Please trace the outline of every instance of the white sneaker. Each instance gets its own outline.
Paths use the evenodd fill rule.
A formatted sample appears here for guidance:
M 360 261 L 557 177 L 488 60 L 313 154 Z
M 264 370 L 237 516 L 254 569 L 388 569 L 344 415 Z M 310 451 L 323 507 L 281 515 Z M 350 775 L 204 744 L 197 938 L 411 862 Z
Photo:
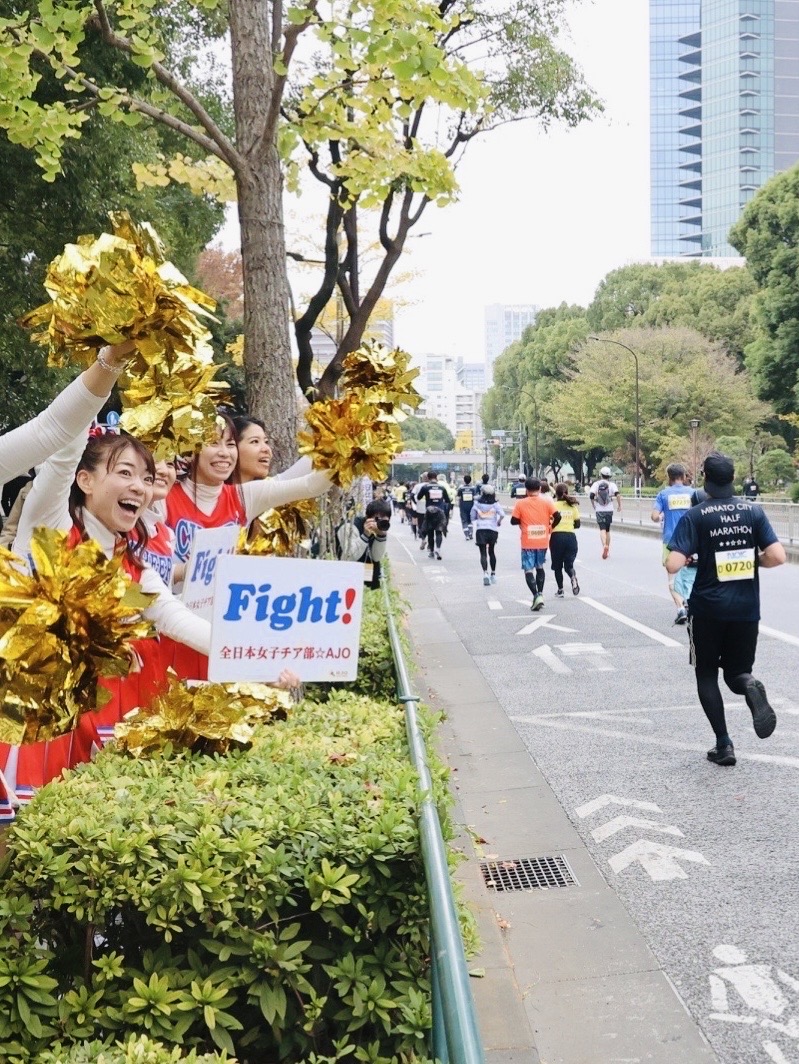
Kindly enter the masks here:
M 491 582 L 489 577 L 486 573 L 483 576 L 483 585 L 485 586 L 489 586 L 490 582 Z
M 496 577 L 495 573 L 491 573 L 490 578 L 490 582 L 492 585 L 496 584 Z

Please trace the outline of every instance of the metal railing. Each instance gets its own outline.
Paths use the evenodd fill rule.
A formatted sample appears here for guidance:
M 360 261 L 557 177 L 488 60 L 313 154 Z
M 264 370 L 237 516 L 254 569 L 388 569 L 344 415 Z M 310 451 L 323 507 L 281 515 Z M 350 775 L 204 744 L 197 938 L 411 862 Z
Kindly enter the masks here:
M 781 501 L 777 502 L 766 501 L 760 503 L 779 539 L 789 544 L 794 544 L 799 536 L 799 504 Z M 614 524 L 634 524 L 646 529 L 653 529 L 657 531 L 658 526 L 650 520 L 655 497 L 638 497 L 622 495 L 622 510 L 620 514 L 614 510 L 613 517 Z M 591 516 L 590 502 L 587 496 L 579 495 L 578 500 L 582 513 L 586 516 Z
M 419 819 L 421 844 L 430 910 L 430 926 L 432 973 L 433 1055 L 444 1064 L 484 1064 L 484 1057 L 470 985 L 463 944 L 450 877 L 446 848 L 435 802 L 425 743 L 418 716 L 418 697 L 411 693 L 409 676 L 388 592 L 388 583 L 384 580 L 384 599 L 389 637 L 396 671 L 399 702 L 404 704 L 406 728 L 411 760 L 418 774 L 418 788 L 421 797 Z

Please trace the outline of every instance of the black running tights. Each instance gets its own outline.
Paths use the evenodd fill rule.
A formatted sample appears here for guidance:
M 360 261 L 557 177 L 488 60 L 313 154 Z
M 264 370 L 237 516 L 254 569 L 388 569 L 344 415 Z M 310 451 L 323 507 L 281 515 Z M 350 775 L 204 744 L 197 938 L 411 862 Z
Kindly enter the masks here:
M 439 528 L 428 527 L 427 534 L 428 549 L 431 553 L 435 548 L 440 550 L 442 543 L 442 530 Z
M 490 569 L 493 574 L 496 569 L 495 542 L 491 541 L 487 543 L 477 543 L 480 555 L 480 563 L 483 571 L 486 572 L 488 569 L 488 562 L 490 559 Z
M 695 669 L 698 694 L 702 707 L 717 738 L 728 735 L 723 701 L 718 680 L 718 669 L 706 666 Z M 725 669 L 724 674 L 724 680 L 728 688 L 735 694 L 744 695 L 748 684 L 752 681 L 752 675 L 748 673 L 734 675 Z
M 524 575 L 528 588 L 534 596 L 543 592 L 545 581 L 545 568 L 536 568 L 534 572 L 531 570 L 526 570 Z

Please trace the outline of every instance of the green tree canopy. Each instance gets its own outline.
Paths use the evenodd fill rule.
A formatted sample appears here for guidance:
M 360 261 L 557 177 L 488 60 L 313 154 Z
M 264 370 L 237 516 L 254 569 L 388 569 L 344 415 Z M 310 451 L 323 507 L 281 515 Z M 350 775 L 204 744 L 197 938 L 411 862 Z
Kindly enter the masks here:
M 748 267 L 760 288 L 754 306 L 755 337 L 746 349 L 746 361 L 761 397 L 773 403 L 778 413 L 790 413 L 799 410 L 799 272 L 799 164 L 771 179 L 757 192 L 730 233 L 730 242 L 747 260 Z
M 406 450 L 453 450 L 455 443 L 454 436 L 443 422 L 435 418 L 426 418 L 410 416 L 401 425 L 403 445 Z
M 704 431 L 712 436 L 737 434 L 749 436 L 771 414 L 768 406 L 755 398 L 746 372 L 738 372 L 735 360 L 694 330 L 683 328 L 661 329 L 629 329 L 606 334 L 608 338 L 625 344 L 638 355 L 640 402 L 640 445 L 642 469 L 647 476 L 672 459 L 675 440 L 690 441 L 690 419 L 699 418 Z M 557 387 L 547 408 L 547 418 L 556 432 L 579 448 L 597 447 L 624 463 L 631 463 L 634 452 L 635 428 L 635 364 L 632 356 L 612 343 L 603 343 L 601 336 L 598 341 L 587 341 L 574 355 L 574 364 L 566 380 Z
M 751 273 L 745 267 L 725 270 L 693 261 L 684 263 L 634 264 L 612 271 L 601 282 L 587 312 L 588 324 L 596 331 L 645 326 L 683 326 L 695 329 L 710 340 L 718 343 L 742 365 L 745 347 L 753 338 L 750 316 L 757 285 Z

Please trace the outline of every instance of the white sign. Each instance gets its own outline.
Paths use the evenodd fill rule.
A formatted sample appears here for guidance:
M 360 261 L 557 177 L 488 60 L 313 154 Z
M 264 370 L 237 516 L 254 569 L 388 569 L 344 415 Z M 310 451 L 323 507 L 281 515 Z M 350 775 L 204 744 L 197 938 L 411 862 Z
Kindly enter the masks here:
M 208 674 L 211 681 L 276 681 L 283 669 L 290 669 L 304 681 L 347 681 L 356 679 L 357 673 L 363 594 L 363 568 L 360 563 L 222 555 L 216 561 L 214 600 Z
M 227 525 L 217 528 L 196 528 L 193 538 L 190 555 L 187 561 L 181 598 L 184 603 L 191 611 L 206 620 L 211 620 L 213 605 L 214 577 L 218 556 L 234 554 L 240 533 L 240 525 Z

